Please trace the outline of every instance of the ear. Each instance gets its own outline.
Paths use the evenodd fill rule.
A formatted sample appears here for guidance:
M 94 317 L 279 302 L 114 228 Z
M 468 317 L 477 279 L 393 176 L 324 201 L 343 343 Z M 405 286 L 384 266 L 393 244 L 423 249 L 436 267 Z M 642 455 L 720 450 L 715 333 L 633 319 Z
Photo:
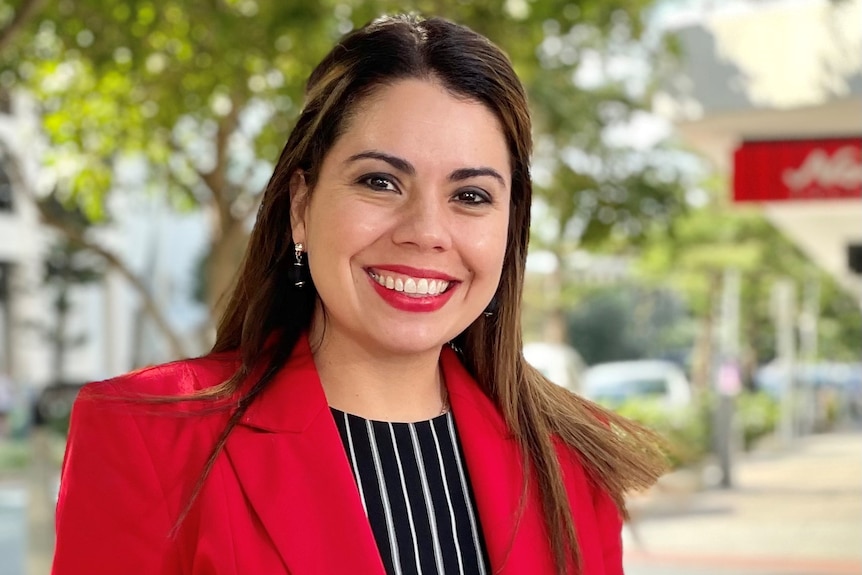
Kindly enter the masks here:
M 290 181 L 290 216 L 292 232 L 292 242 L 306 244 L 306 221 L 309 196 L 309 192 L 304 173 L 302 170 L 296 170 L 292 175 Z

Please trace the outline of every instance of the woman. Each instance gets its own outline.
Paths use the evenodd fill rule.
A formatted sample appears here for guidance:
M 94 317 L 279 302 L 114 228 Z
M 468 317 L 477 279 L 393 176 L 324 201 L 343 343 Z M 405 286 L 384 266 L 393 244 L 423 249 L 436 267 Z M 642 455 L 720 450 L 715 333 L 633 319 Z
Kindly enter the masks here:
M 442 19 L 382 18 L 345 37 L 310 75 L 305 105 L 266 190 L 245 258 L 211 353 L 87 386 L 75 405 L 58 506 L 54 574 L 371 574 L 397 573 L 622 574 L 620 534 L 624 490 L 649 485 L 662 470 L 660 454 L 650 433 L 549 383 L 523 361 L 519 318 L 531 204 L 529 115 L 524 90 L 502 52 L 480 35 Z

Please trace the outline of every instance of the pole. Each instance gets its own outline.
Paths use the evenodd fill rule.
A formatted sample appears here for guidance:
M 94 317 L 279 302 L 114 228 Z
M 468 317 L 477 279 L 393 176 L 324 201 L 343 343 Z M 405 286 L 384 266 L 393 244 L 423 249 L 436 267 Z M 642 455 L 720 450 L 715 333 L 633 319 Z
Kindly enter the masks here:
M 773 311 L 775 320 L 776 336 L 776 363 L 780 370 L 781 375 L 780 392 L 781 409 L 780 429 L 782 438 L 786 445 L 791 443 L 795 436 L 795 394 L 796 346 L 794 325 L 796 289 L 792 281 L 788 279 L 781 279 L 775 285 L 773 291 Z
M 714 421 L 715 429 L 716 449 L 721 472 L 721 488 L 730 488 L 733 484 L 733 455 L 736 442 L 734 421 L 735 399 L 741 388 L 741 380 L 739 370 L 740 345 L 739 340 L 739 318 L 741 283 L 741 273 L 735 269 L 728 269 L 723 274 L 720 316 L 719 360 L 714 380 L 717 399 L 717 403 Z
M 813 369 L 818 357 L 818 322 L 820 311 L 820 280 L 815 277 L 806 282 L 804 288 L 802 310 L 799 316 L 798 324 L 799 334 L 799 358 L 807 368 Z M 806 380 L 805 384 L 799 390 L 799 398 L 804 411 L 801 415 L 800 431 L 803 435 L 813 433 L 818 421 L 826 415 L 820 415 L 826 407 L 821 405 L 813 381 Z

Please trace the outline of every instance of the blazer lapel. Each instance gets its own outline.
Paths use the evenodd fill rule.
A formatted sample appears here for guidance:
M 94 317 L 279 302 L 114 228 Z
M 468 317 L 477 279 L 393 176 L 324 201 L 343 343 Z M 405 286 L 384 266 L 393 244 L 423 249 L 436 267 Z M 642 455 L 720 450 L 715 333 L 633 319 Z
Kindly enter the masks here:
M 452 408 L 475 498 L 476 505 L 491 565 L 491 572 L 497 575 L 507 574 L 518 575 L 525 573 L 540 575 L 555 573 L 536 489 L 530 488 L 522 516 L 518 517 L 523 487 L 521 452 L 494 403 L 488 398 L 462 364 L 456 353 L 445 346 L 440 357 Z
M 366 518 L 341 440 L 329 410 L 306 338 L 302 338 L 297 344 L 291 359 L 248 411 L 227 442 L 225 450 L 252 508 L 280 554 L 288 570 L 294 574 L 317 573 L 361 573 L 371 575 L 384 575 L 384 570 L 372 531 Z

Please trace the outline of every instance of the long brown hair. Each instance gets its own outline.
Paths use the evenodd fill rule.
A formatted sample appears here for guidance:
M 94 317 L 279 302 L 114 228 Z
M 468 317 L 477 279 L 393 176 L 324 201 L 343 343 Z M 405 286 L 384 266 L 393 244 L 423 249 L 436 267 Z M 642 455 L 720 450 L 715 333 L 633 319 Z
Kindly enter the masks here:
M 506 55 L 487 39 L 469 29 L 440 18 L 422 19 L 413 15 L 380 18 L 344 37 L 318 65 L 308 80 L 305 105 L 279 159 L 264 195 L 236 283 L 219 323 L 213 353 L 238 352 L 241 366 L 230 380 L 205 392 L 209 398 L 238 396 L 236 406 L 211 455 L 193 494 L 198 492 L 234 426 L 286 361 L 301 334 L 309 328 L 317 295 L 312 282 L 298 290 L 289 279 L 293 250 L 290 219 L 292 175 L 301 170 L 312 193 L 326 154 L 359 110 L 359 104 L 376 90 L 407 78 L 434 79 L 456 96 L 482 103 L 498 117 L 507 140 L 513 169 L 508 243 L 497 294 L 498 312 L 490 317 L 480 316 L 453 342 L 468 370 L 498 408 L 523 451 L 525 494 L 529 478 L 535 476 L 558 572 L 564 574 L 569 557 L 579 566 L 581 556 L 555 446 L 555 437 L 579 453 L 589 477 L 598 487 L 607 491 L 624 514 L 624 492 L 651 485 L 664 469 L 658 441 L 651 433 L 548 382 L 523 360 L 521 330 L 521 297 L 528 243 L 532 186 L 530 173 L 531 125 L 526 94 Z

